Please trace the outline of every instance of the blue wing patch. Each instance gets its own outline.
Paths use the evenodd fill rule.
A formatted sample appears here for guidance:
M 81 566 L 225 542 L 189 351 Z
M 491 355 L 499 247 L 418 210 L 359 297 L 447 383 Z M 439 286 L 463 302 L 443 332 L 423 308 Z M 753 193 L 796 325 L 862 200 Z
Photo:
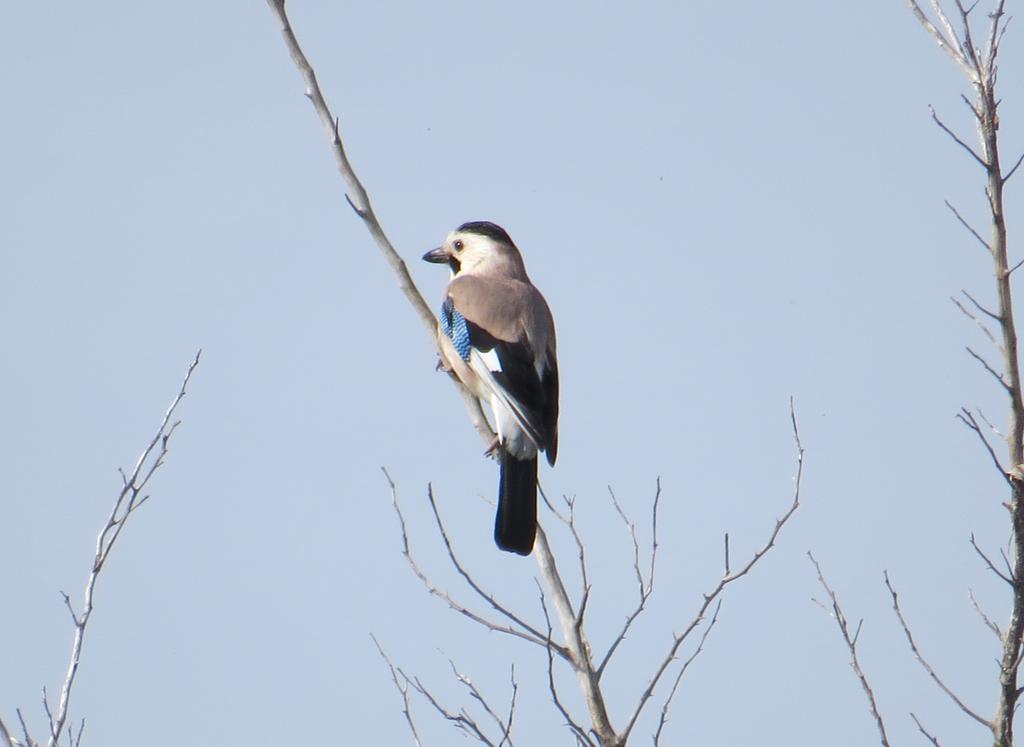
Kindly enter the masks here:
M 454 306 L 451 299 L 446 299 L 441 307 L 440 320 L 442 330 L 451 340 L 456 350 L 462 359 L 468 361 L 471 349 L 471 344 L 468 326 L 464 317 Z

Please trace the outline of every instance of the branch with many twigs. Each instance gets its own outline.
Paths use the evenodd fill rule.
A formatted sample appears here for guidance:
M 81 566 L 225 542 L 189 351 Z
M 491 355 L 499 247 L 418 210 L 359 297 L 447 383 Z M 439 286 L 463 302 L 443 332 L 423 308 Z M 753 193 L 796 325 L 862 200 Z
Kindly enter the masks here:
M 469 695 L 483 710 L 488 720 L 492 721 L 498 732 L 497 736 L 491 733 L 492 729 L 481 722 L 464 708 L 460 708 L 456 711 L 445 706 L 419 678 L 411 677 L 400 667 L 393 664 L 376 638 L 370 635 L 378 651 L 388 667 L 394 684 L 403 699 L 403 713 L 416 745 L 421 747 L 422 743 L 412 715 L 409 693 L 410 688 L 415 691 L 430 704 L 434 711 L 468 736 L 489 747 L 513 747 L 512 732 L 519 686 L 515 676 L 515 667 L 511 667 L 510 679 L 511 689 L 507 715 L 499 714 L 468 676 L 457 668 L 453 660 L 449 659 L 449 665 L 455 680 L 465 687 Z
M 574 606 L 561 578 L 544 529 L 538 526 L 534 555 L 548 590 L 547 596 L 560 625 L 564 644 L 555 644 L 550 636 L 497 601 L 472 578 L 455 553 L 430 491 L 428 495 L 450 562 L 476 596 L 503 620 L 491 620 L 458 601 L 428 579 L 411 555 L 404 521 L 399 510 L 393 482 L 388 478 L 403 534 L 403 551 L 414 572 L 432 594 L 444 600 L 452 609 L 486 627 L 544 646 L 548 652 L 568 661 L 576 672 L 592 722 L 589 733 L 603 745 L 622 745 L 661 678 L 675 658 L 680 646 L 705 619 L 709 610 L 729 584 L 745 576 L 773 545 L 782 527 L 796 509 L 799 499 L 799 469 L 796 496 L 792 506 L 776 524 L 767 544 L 758 550 L 750 561 L 738 571 L 727 570 L 715 589 L 705 595 L 696 617 L 673 642 L 666 657 L 646 688 L 625 732 L 619 735 L 611 725 L 600 686 L 601 675 L 618 643 L 613 644 L 601 663 L 595 666 L 583 626 L 589 591 L 586 579 L 585 548 L 576 532 L 569 504 L 569 526 L 577 541 L 578 558 L 584 578 L 584 587 L 579 605 Z M 268 0 L 268 4 L 277 18 L 288 50 L 305 83 L 305 92 L 325 130 L 334 160 L 348 187 L 347 201 L 365 225 L 396 277 L 399 286 L 435 344 L 446 351 L 451 344 L 446 336 L 438 334 L 436 321 L 415 285 L 403 260 L 391 244 L 374 213 L 367 194 L 351 165 L 341 138 L 340 121 L 327 104 L 314 70 L 299 43 L 286 13 L 285 0 Z M 493 433 L 476 399 L 455 377 L 451 377 L 466 404 L 470 420 L 487 445 L 493 441 Z M 639 609 L 632 614 L 639 615 L 649 594 L 636 562 L 640 591 Z M 657 545 L 655 537 L 651 555 L 651 571 L 647 584 L 653 584 L 654 560 Z M 803 452 L 797 435 L 801 471 Z M 631 623 L 628 618 L 622 634 L 623 639 Z M 657 502 L 653 513 L 656 533 Z
M 67 726 L 70 699 L 80 664 L 85 632 L 94 609 L 94 593 L 99 576 L 128 520 L 150 497 L 146 490 L 151 478 L 163 465 L 170 448 L 170 440 L 181 421 L 172 419 L 178 406 L 187 393 L 187 388 L 193 373 L 200 361 L 200 350 L 190 364 L 177 394 L 164 414 L 158 429 L 129 472 L 119 469 L 122 485 L 104 525 L 97 538 L 94 559 L 85 585 L 81 612 L 76 612 L 69 595 L 61 590 L 61 595 L 72 620 L 74 631 L 71 653 L 56 712 L 51 709 L 47 689 L 43 688 L 43 705 L 48 721 L 48 747 L 57 747 L 66 726 L 70 744 L 77 746 L 81 739 L 85 723 L 82 719 L 76 736 L 73 725 Z M 0 736 L 16 747 L 34 747 L 37 743 L 31 738 L 19 709 L 18 713 L 24 736 L 24 742 L 19 742 L 12 737 L 0 719 Z
M 660 664 L 644 690 L 621 736 L 623 745 L 635 726 L 646 704 L 653 694 L 660 680 L 676 657 L 681 646 L 689 637 L 705 620 L 709 610 L 724 593 L 728 586 L 750 573 L 754 567 L 773 547 L 782 529 L 800 505 L 800 499 L 804 457 L 804 450 L 801 441 L 792 398 L 790 404 L 790 416 L 793 434 L 797 452 L 797 469 L 792 503 L 783 515 L 778 519 L 767 541 L 753 553 L 752 557 L 737 570 L 730 570 L 728 556 L 725 562 L 726 568 L 717 585 L 709 592 L 704 594 L 702 602 L 693 618 L 688 622 L 681 632 L 675 635 L 666 655 Z M 717 618 L 717 610 L 712 620 Z
M 1024 161 L 1024 154 L 1005 172 L 1001 164 L 999 135 L 998 56 L 1008 23 L 1004 0 L 996 0 L 987 16 L 987 32 L 980 38 L 973 27 L 978 1 L 966 6 L 962 0 L 954 0 L 958 23 L 956 27 L 938 0 L 930 0 L 931 18 L 916 0 L 907 0 L 912 11 L 925 30 L 966 74 L 974 96 L 960 96 L 972 113 L 977 128 L 979 148 L 972 147 L 930 109 L 932 119 L 985 173 L 984 194 L 990 217 L 990 236 L 987 240 L 947 200 L 947 204 L 960 224 L 988 251 L 993 263 L 998 307 L 990 312 L 965 293 L 972 304 L 998 327 L 1000 341 L 973 315 L 1002 358 L 1002 372 L 968 347 L 968 351 L 1000 385 L 1009 400 L 1009 426 L 1006 436 L 1007 460 L 1000 460 L 978 421 L 965 407 L 959 419 L 979 437 L 995 468 L 1008 483 L 1010 497 L 1006 504 L 1011 518 L 1011 555 L 1005 575 L 982 554 L 972 539 L 975 548 L 995 573 L 1005 580 L 1012 579 L 1012 609 L 1008 623 L 1000 634 L 1002 645 L 996 714 L 992 722 L 981 718 L 957 700 L 962 710 L 991 728 L 996 747 L 1012 747 L 1013 726 L 1023 688 L 1019 684 L 1019 672 L 1024 644 L 1024 587 L 1016 581 L 1024 576 L 1024 402 L 1010 277 L 1023 263 L 1010 265 L 1003 189 Z M 986 618 L 989 629 L 1000 630 Z
M 575 523 L 575 500 L 565 499 L 567 511 L 562 513 L 544 496 L 545 504 L 573 536 L 577 547 L 583 584 L 579 603 L 573 604 L 556 567 L 541 570 L 549 591 L 540 594 L 544 626 L 530 623 L 477 581 L 458 557 L 432 491 L 428 486 L 428 501 L 450 564 L 478 602 L 490 607 L 490 613 L 479 612 L 430 580 L 411 551 L 406 522 L 397 497 L 397 488 L 385 470 L 401 532 L 403 552 L 412 571 L 430 594 L 442 600 L 449 608 L 491 631 L 504 633 L 543 647 L 548 658 L 548 677 L 552 700 L 579 744 L 608 746 L 624 744 L 665 674 L 678 659 L 681 648 L 695 631 L 702 630 L 695 648 L 680 664 L 663 704 L 654 736 L 656 744 L 660 744 L 672 701 L 684 676 L 703 649 L 719 617 L 723 593 L 729 585 L 746 576 L 774 545 L 782 529 L 799 506 L 804 454 L 792 402 L 790 414 L 797 454 L 797 469 L 792 504 L 777 521 L 766 542 L 755 550 L 749 561 L 734 570 L 727 558 L 724 571 L 716 586 L 704 595 L 695 615 L 672 640 L 665 656 L 639 697 L 625 731 L 619 732 L 612 726 L 600 681 L 611 658 L 625 640 L 634 620 L 644 611 L 653 592 L 657 553 L 658 508 L 662 491 L 659 479 L 652 507 L 650 552 L 642 557 L 635 525 L 629 518 L 612 492 L 614 509 L 627 528 L 633 548 L 633 563 L 640 597 L 599 663 L 595 662 L 584 630 L 585 612 L 590 589 L 583 547 L 587 546 Z M 590 726 L 571 714 L 555 687 L 554 662 L 557 657 L 569 663 L 579 682 L 587 708 Z M 555 641 L 551 623 L 554 616 L 570 621 L 568 636 L 563 625 L 563 643 Z M 427 697 L 410 678 L 405 685 L 391 672 L 408 711 L 409 683 L 413 690 Z M 548 535 L 539 528 L 538 542 L 548 546 Z M 549 547 L 544 557 L 552 557 Z

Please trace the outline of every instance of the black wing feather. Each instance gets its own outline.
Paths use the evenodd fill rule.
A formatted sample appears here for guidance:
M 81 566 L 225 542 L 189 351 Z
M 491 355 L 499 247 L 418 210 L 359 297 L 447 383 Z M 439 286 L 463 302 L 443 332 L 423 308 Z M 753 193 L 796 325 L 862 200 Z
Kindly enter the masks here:
M 494 372 L 494 379 L 501 386 L 521 405 L 529 425 L 539 438 L 538 446 L 547 452 L 549 463 L 554 464 L 554 453 L 557 448 L 558 387 L 557 371 L 550 363 L 550 356 L 543 380 L 538 376 L 534 363 L 533 351 L 526 342 L 509 342 L 496 338 L 467 319 L 471 345 L 482 352 L 495 351 L 502 370 Z

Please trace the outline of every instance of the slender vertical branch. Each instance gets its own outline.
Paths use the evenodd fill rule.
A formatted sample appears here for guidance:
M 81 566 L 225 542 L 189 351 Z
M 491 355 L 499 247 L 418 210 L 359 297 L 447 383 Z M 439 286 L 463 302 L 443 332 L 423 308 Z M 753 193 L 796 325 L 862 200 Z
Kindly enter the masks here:
M 76 614 L 69 595 L 62 591 L 61 595 L 72 620 L 74 632 L 68 667 L 62 684 L 60 697 L 56 710 L 51 709 L 46 687 L 42 691 L 42 702 L 48 725 L 47 747 L 58 747 L 62 735 L 67 734 L 67 742 L 72 747 L 79 747 L 86 722 L 82 718 L 76 735 L 74 724 L 67 724 L 70 699 L 80 665 L 85 633 L 94 608 L 94 594 L 97 581 L 114 545 L 130 516 L 148 500 L 149 496 L 145 490 L 151 478 L 162 465 L 169 451 L 170 440 L 180 422 L 172 419 L 179 404 L 186 394 L 191 377 L 200 360 L 200 350 L 189 366 L 177 394 L 166 411 L 157 431 L 140 455 L 130 473 L 120 470 L 122 484 L 109 515 L 97 538 L 93 563 L 84 588 L 82 611 Z M 14 739 L 0 719 L 0 743 L 5 747 L 38 747 L 38 743 L 32 739 L 20 709 L 17 713 L 24 737 L 23 743 Z
M 543 577 L 547 584 L 557 617 L 561 626 L 564 640 L 591 717 L 594 730 L 602 747 L 616 747 L 623 743 L 611 724 L 600 683 L 600 676 L 591 656 L 591 649 L 582 626 L 577 624 L 578 619 L 558 570 L 544 531 L 538 526 L 534 552 Z
M 936 122 L 959 145 L 967 149 L 985 172 L 985 194 L 991 218 L 990 238 L 984 241 L 979 233 L 968 227 L 974 237 L 988 248 L 992 256 L 999 308 L 992 317 L 999 326 L 1004 366 L 1000 381 L 1009 399 L 1008 430 L 1007 435 L 1009 498 L 1007 504 L 1012 524 L 1011 547 L 1012 608 L 1009 621 L 1002 636 L 1002 653 L 1000 659 L 1000 687 L 995 717 L 991 724 L 996 747 L 1010 747 L 1013 743 L 1013 722 L 1021 689 L 1018 683 L 1024 625 L 1024 588 L 1018 580 L 1024 578 L 1024 420 L 1024 396 L 1022 392 L 1018 345 L 1010 279 L 1016 265 L 1011 267 L 1008 254 L 1006 219 L 1004 209 L 1004 187 L 1017 165 L 1004 175 L 1001 164 L 998 133 L 1000 124 L 998 112 L 999 100 L 996 93 L 998 49 L 1005 30 L 1005 0 L 998 0 L 988 15 L 987 49 L 979 50 L 971 27 L 971 15 L 978 3 L 965 6 L 962 0 L 954 0 L 961 21 L 958 34 L 945 19 L 938 0 L 932 0 L 933 9 L 942 22 L 944 32 L 929 20 L 915 0 L 908 0 L 912 11 L 925 29 L 966 71 L 974 92 L 973 101 L 967 100 L 977 122 L 980 152 L 974 150 L 935 117 Z
M 869 709 L 877 727 L 882 747 L 890 746 L 885 724 L 876 700 L 875 694 L 860 664 L 857 650 L 857 646 L 862 620 L 857 624 L 856 631 L 851 635 L 847 617 L 839 602 L 837 595 L 828 583 L 818 562 L 809 550 L 807 554 L 817 573 L 818 580 L 828 596 L 828 604 L 819 602 L 820 606 L 833 617 L 839 628 L 850 655 L 850 665 L 858 679 L 868 701 Z
M 66 723 L 71 693 L 79 667 L 85 631 L 94 608 L 94 590 L 99 575 L 130 515 L 149 498 L 144 491 L 151 477 L 161 467 L 168 452 L 170 439 L 180 422 L 171 420 L 181 400 L 185 397 L 190 379 L 200 360 L 201 350 L 189 366 L 178 393 L 167 410 L 157 431 L 136 462 L 131 474 L 122 477 L 122 487 L 105 524 L 98 535 L 93 565 L 85 586 L 82 611 L 76 615 L 67 595 L 63 595 L 74 622 L 74 634 L 71 655 L 56 714 L 50 714 L 47 706 L 50 734 L 47 747 L 57 747 Z
M 285 0 L 266 0 L 280 23 L 282 34 L 292 59 L 305 81 L 305 94 L 313 106 L 326 131 L 337 167 L 348 187 L 347 201 L 364 223 L 385 260 L 395 274 L 399 287 L 409 302 L 423 326 L 436 344 L 447 352 L 444 358 L 450 361 L 461 361 L 447 336 L 438 333 L 437 321 L 414 282 L 404 261 L 388 239 L 373 210 L 366 191 L 350 163 L 341 136 L 339 118 L 332 113 L 322 93 L 314 70 L 300 46 L 292 28 L 285 9 Z M 460 393 L 472 424 L 487 445 L 493 441 L 494 435 L 476 397 L 475 398 L 454 374 L 449 377 Z

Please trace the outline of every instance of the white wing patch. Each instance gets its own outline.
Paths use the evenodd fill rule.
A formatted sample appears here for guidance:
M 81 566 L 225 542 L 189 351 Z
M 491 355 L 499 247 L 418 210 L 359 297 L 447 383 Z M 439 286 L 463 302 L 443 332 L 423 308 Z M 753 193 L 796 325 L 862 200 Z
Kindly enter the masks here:
M 495 349 L 484 353 L 474 348 L 470 354 L 470 367 L 477 373 L 489 395 L 488 402 L 494 415 L 496 432 L 510 454 L 519 458 L 531 458 L 537 454 L 539 436 L 530 425 L 519 402 L 506 391 L 494 378 L 493 373 L 502 371 Z
M 491 350 L 485 353 L 475 349 L 471 352 L 480 358 L 486 367 L 491 372 L 499 372 L 503 370 L 498 356 L 496 350 L 492 348 Z

